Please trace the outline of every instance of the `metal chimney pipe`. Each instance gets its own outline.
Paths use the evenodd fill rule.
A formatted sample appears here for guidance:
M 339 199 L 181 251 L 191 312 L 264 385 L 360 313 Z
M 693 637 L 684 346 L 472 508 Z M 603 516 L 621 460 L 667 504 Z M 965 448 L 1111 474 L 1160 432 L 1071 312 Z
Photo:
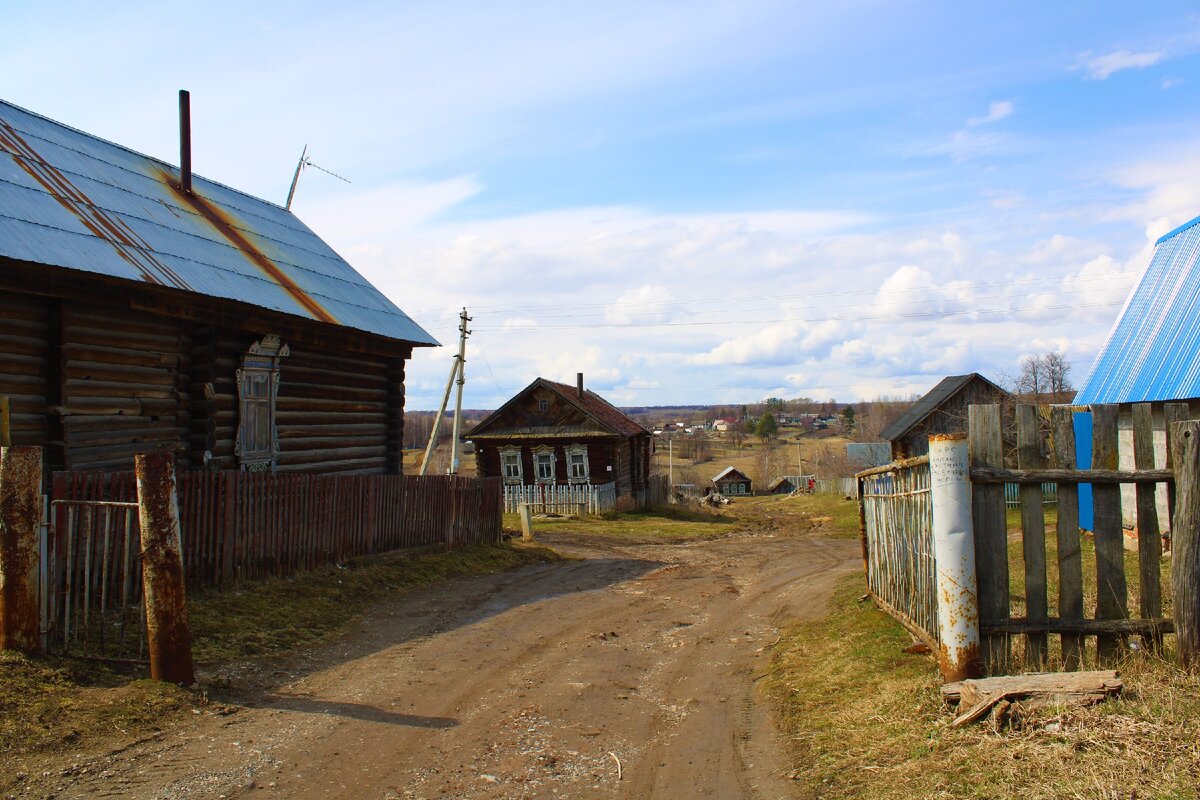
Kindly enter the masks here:
M 191 136 L 190 125 L 190 93 L 186 90 L 179 90 L 180 154 L 180 180 L 181 190 L 192 194 Z
M 584 398 L 584 388 L 583 373 L 577 373 L 577 392 L 580 399 Z

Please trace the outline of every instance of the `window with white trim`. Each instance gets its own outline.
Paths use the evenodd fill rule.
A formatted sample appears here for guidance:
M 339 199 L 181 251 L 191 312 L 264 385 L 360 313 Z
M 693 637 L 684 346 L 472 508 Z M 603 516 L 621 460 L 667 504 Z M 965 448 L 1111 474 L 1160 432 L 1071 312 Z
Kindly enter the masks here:
M 521 484 L 523 479 L 522 468 L 521 452 L 519 448 L 500 450 L 503 482 L 509 484 Z
M 577 444 L 569 446 L 566 450 L 566 455 L 568 467 L 568 479 L 571 484 L 585 484 L 589 482 L 589 466 L 586 445 Z
M 280 360 L 289 355 L 289 347 L 276 335 L 268 335 L 253 344 L 242 358 L 241 368 L 236 371 L 239 405 L 238 431 L 235 440 L 235 453 L 242 469 L 250 471 L 273 471 L 279 452 L 279 443 L 275 420 L 275 408 L 279 385 Z
M 534 461 L 536 481 L 539 483 L 555 483 L 555 454 L 553 449 L 548 447 L 542 447 L 534 450 Z

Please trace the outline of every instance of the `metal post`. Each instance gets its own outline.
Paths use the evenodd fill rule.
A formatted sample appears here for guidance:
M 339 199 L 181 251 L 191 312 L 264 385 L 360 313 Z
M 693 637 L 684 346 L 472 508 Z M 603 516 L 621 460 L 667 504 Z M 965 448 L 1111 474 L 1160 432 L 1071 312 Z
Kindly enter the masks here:
M 31 653 L 41 652 L 40 619 L 40 605 L 38 596 L 39 544 L 42 505 L 41 488 L 42 466 L 42 451 L 40 447 L 24 446 L 0 448 L 0 650 L 13 649 Z
M 937 590 L 938 624 L 940 647 L 940 667 L 945 682 L 981 676 L 979 616 L 967 435 L 959 433 L 929 436 L 930 477 Z
M 137 480 L 148 647 L 150 658 L 151 677 L 156 680 L 185 685 L 194 683 L 190 628 L 188 622 L 173 453 L 155 453 L 135 455 L 135 471 Z

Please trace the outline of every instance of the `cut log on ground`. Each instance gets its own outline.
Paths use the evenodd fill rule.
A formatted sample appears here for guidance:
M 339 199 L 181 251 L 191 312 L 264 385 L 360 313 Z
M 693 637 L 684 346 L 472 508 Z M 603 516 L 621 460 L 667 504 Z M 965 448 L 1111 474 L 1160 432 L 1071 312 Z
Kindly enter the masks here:
M 1000 702 L 1019 702 L 1028 707 L 1059 705 L 1093 705 L 1121 692 L 1124 685 L 1114 670 L 1065 673 L 1040 673 L 969 680 L 945 684 L 942 688 L 943 701 L 950 705 L 957 704 L 960 712 L 951 725 L 960 727 L 983 718 Z

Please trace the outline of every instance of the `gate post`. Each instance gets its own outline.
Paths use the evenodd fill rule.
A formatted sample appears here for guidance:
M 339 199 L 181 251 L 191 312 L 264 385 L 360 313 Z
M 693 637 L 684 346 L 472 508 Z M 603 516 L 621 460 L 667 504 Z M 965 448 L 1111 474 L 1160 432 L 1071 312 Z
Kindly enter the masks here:
M 135 455 L 135 470 L 137 482 L 148 646 L 152 679 L 186 685 L 194 683 L 190 630 L 188 620 L 181 546 L 181 539 L 173 453 L 154 453 Z
M 1173 595 L 1173 618 L 1177 642 L 1178 658 L 1185 669 L 1200 666 L 1200 421 L 1175 422 L 1171 427 L 1176 501 L 1171 527 L 1172 542 L 1171 583 Z
M 41 489 L 42 467 L 42 449 L 36 445 L 0 448 L 0 650 L 13 649 L 31 653 L 41 652 L 40 607 L 38 591 L 39 557 L 39 539 L 42 505 Z
M 948 682 L 977 677 L 981 675 L 979 614 L 967 435 L 959 433 L 929 436 L 929 458 L 937 593 L 938 627 L 940 645 L 939 664 L 944 680 Z

